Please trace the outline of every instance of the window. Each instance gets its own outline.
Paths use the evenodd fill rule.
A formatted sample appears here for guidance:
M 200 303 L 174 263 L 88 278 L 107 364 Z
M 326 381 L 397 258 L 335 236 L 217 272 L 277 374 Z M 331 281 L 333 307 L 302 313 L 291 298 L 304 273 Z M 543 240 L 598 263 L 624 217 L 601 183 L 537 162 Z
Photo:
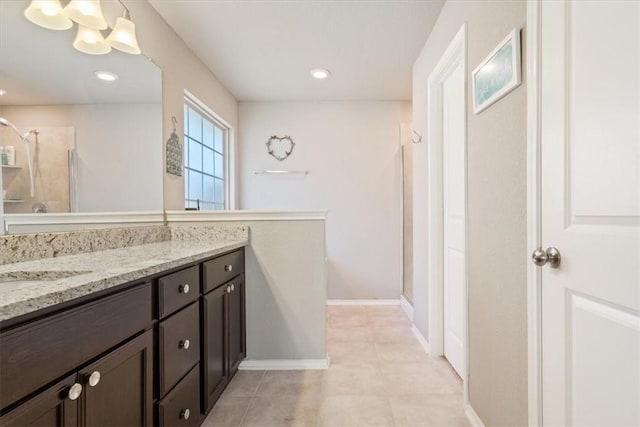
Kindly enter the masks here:
M 185 208 L 205 210 L 225 210 L 228 205 L 228 176 L 227 167 L 228 137 L 229 129 L 189 99 L 186 99 L 184 109 L 184 155 Z

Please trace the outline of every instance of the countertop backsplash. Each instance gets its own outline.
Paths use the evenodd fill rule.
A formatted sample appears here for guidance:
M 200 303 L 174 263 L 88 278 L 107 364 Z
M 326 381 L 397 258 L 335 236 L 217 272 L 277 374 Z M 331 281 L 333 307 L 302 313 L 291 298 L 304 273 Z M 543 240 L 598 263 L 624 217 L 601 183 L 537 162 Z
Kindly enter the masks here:
M 168 227 L 159 225 L 155 226 L 86 230 L 50 233 L 21 234 L 0 236 L 0 265 L 22 262 L 54 257 L 121 248 L 165 241 L 170 239 L 170 232 Z
M 237 240 L 249 240 L 249 230 L 248 226 L 243 226 L 223 224 L 223 225 L 206 226 L 190 225 L 174 225 L 170 226 L 171 240 L 200 241 Z
M 0 265 L 71 255 L 136 246 L 172 240 L 203 241 L 248 240 L 248 226 L 213 225 L 199 226 L 169 226 L 157 225 L 151 226 L 122 228 L 98 229 L 49 233 L 21 234 L 0 236 Z

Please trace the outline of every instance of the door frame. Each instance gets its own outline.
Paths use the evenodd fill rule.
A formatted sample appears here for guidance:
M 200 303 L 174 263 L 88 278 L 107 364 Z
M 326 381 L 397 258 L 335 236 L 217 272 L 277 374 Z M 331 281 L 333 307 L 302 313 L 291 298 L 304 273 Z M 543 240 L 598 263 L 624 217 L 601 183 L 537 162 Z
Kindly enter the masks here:
M 541 157 L 540 66 L 541 22 L 540 17 L 542 1 L 538 0 L 528 0 L 526 25 L 527 31 L 526 43 L 527 105 L 527 248 L 530 253 L 536 248 L 541 246 Z M 527 319 L 528 363 L 528 416 L 529 426 L 542 426 L 542 331 L 541 324 L 542 320 L 541 301 L 542 278 L 540 269 L 531 262 L 527 262 Z
M 428 225 L 427 229 L 428 251 L 428 266 L 429 344 L 432 357 L 439 357 L 444 355 L 444 318 L 443 227 L 444 223 L 443 212 L 443 136 L 442 115 L 443 95 L 442 86 L 444 81 L 458 65 L 462 65 L 464 80 L 464 103 L 465 117 L 463 121 L 464 131 L 464 196 L 465 262 L 463 301 L 463 363 L 462 372 L 464 403 L 468 405 L 468 363 L 469 357 L 468 330 L 468 199 L 466 178 L 467 174 L 467 85 L 466 42 L 466 23 L 464 23 L 452 40 L 428 78 L 428 144 L 427 148 L 428 164 Z

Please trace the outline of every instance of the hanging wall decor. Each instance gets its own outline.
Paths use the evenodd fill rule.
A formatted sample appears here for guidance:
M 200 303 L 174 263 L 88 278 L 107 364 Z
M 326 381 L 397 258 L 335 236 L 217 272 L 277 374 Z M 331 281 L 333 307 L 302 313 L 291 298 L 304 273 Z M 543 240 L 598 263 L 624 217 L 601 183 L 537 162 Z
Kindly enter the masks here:
M 176 130 L 177 120 L 175 116 L 172 116 L 173 130 L 166 144 L 166 167 L 167 173 L 179 176 L 183 176 L 183 148 Z
M 504 40 L 500 42 L 490 54 L 476 67 L 472 73 L 473 103 L 474 115 L 479 113 L 506 95 L 521 84 L 521 63 L 520 40 L 520 29 L 514 29 Z
M 270 137 L 270 138 L 266 143 L 268 153 L 279 161 L 285 160 L 292 152 L 294 148 L 295 144 L 292 139 L 288 136 L 279 137 L 274 135 Z

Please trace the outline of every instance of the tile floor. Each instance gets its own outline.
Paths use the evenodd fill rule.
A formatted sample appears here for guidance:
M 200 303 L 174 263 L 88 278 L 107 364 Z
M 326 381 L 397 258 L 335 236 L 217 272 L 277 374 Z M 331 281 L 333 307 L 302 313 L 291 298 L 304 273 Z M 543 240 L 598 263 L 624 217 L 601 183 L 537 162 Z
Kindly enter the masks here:
M 328 306 L 328 350 L 332 365 L 325 371 L 239 371 L 227 388 L 202 426 L 208 427 L 247 426 L 275 427 L 284 426 L 336 426 L 387 426 L 392 427 L 469 426 L 462 407 L 462 381 L 444 359 L 431 359 L 424 351 L 410 329 L 411 323 L 399 306 Z

